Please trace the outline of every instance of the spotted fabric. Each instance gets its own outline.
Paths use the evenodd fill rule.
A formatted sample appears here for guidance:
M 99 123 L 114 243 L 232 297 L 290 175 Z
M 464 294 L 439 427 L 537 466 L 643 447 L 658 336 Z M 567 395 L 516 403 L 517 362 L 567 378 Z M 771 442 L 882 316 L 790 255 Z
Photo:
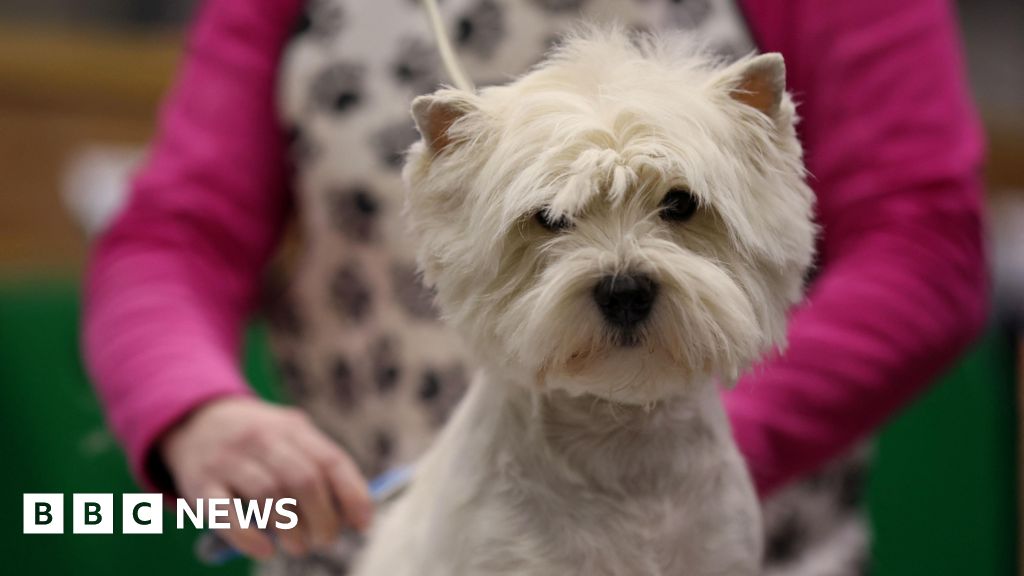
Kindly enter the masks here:
M 297 257 L 286 260 L 268 288 L 273 341 L 282 381 L 291 399 L 350 452 L 368 476 L 420 456 L 470 383 L 472 367 L 452 333 L 438 320 L 432 293 L 422 285 L 401 220 L 402 190 L 400 171 L 405 149 L 418 138 L 408 111 L 412 97 L 433 90 L 446 80 L 428 23 L 418 0 L 310 0 L 283 57 L 280 73 L 279 106 L 289 139 L 297 199 Z M 710 47 L 728 58 L 747 53 L 755 48 L 734 0 L 442 0 L 441 9 L 459 56 L 478 85 L 502 82 L 534 65 L 560 34 L 584 16 L 591 20 L 614 19 L 639 29 L 675 28 L 702 35 Z M 867 571 L 867 537 L 859 510 L 866 458 L 861 452 L 766 503 L 768 576 L 850 576 Z M 340 541 L 331 551 L 306 559 L 278 558 L 259 568 L 266 575 L 344 575 L 354 550 L 351 543 Z

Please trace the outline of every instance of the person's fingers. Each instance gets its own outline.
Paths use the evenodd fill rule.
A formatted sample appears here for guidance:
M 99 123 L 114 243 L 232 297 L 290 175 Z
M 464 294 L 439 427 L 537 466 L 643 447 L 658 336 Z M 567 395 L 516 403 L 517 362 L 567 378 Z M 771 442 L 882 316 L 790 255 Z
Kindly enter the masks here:
M 275 548 L 273 543 L 267 534 L 254 527 L 247 529 L 241 528 L 237 517 L 232 507 L 228 520 L 231 528 L 216 531 L 222 537 L 238 551 L 248 556 L 263 560 L 269 559 L 273 556 Z M 212 485 L 203 490 L 204 498 L 232 498 L 233 494 L 226 486 Z
M 290 554 L 305 554 L 311 545 L 315 547 L 322 547 L 329 544 L 340 528 L 340 520 L 330 495 L 329 486 L 325 473 L 296 446 L 295 442 L 281 441 L 271 447 L 265 456 L 265 462 L 274 470 L 275 476 L 281 480 L 284 486 L 284 493 L 296 497 L 300 522 L 296 529 L 279 531 L 282 544 Z
M 326 471 L 333 495 L 341 506 L 347 522 L 358 530 L 364 530 L 369 526 L 373 512 L 373 508 L 366 481 L 349 455 L 320 432 L 314 429 L 303 439 L 303 449 Z
M 282 484 L 275 476 L 272 470 L 258 460 L 251 458 L 233 458 L 224 464 L 223 476 L 232 491 L 247 499 L 255 500 L 269 498 L 279 498 L 282 491 Z
M 328 477 L 331 483 L 334 493 L 341 504 L 348 522 L 358 530 L 364 531 L 369 527 L 373 514 L 373 506 L 366 481 L 358 468 L 348 455 L 344 454 L 339 460 L 328 468 Z

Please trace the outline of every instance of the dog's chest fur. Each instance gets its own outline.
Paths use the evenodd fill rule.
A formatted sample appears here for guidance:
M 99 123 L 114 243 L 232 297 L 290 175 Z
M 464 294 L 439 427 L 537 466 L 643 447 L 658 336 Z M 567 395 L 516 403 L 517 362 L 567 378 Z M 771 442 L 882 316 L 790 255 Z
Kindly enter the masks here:
M 433 451 L 425 459 L 410 493 L 383 516 L 357 575 L 449 575 L 470 574 L 563 575 L 756 574 L 761 535 L 757 503 L 712 387 L 700 398 L 680 399 L 653 409 L 625 408 L 586 398 L 534 394 L 514 384 L 477 382 Z

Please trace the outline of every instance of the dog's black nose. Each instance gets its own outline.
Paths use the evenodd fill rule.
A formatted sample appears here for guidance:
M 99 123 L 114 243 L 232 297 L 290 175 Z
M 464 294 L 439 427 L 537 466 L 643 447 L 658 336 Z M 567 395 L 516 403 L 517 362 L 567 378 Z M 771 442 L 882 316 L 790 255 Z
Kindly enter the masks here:
M 606 276 L 601 279 L 595 287 L 593 293 L 594 298 L 605 319 L 608 323 L 620 328 L 632 328 L 647 318 L 653 305 L 657 290 L 657 286 L 648 276 L 640 274 L 626 275 Z

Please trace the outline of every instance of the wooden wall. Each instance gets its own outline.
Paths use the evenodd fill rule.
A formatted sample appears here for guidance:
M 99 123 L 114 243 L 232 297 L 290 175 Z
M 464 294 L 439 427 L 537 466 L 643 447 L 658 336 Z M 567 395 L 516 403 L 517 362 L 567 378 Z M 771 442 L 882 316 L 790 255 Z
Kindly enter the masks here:
M 173 75 L 180 45 L 178 34 L 163 33 L 131 34 L 69 30 L 46 30 L 0 27 L 0 175 L 0 274 L 68 273 L 81 269 L 85 252 L 83 237 L 71 219 L 60 198 L 62 173 L 73 153 L 90 144 L 143 145 L 152 134 L 155 113 L 161 97 Z

